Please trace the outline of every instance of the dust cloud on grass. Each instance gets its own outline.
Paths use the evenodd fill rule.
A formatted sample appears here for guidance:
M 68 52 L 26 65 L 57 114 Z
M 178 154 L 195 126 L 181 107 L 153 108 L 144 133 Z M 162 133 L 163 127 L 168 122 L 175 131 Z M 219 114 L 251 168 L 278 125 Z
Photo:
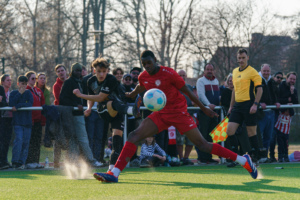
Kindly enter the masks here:
M 79 161 L 75 163 L 71 163 L 67 162 L 64 164 L 64 172 L 65 176 L 69 179 L 77 180 L 84 179 L 93 179 L 91 170 L 89 166 L 85 161 L 81 160 L 79 160 Z

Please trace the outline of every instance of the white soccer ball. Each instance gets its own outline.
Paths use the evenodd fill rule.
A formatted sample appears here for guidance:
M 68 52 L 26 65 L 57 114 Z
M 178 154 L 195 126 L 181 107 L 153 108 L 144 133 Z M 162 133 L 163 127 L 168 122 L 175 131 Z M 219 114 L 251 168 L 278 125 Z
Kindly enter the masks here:
M 166 104 L 167 98 L 166 100 L 166 95 L 160 90 L 156 88 L 152 89 L 151 89 L 146 92 L 143 99 L 144 103 L 145 106 L 151 111 L 159 111 L 163 109 Z
M 179 162 L 178 158 L 176 157 L 172 157 L 172 162 Z

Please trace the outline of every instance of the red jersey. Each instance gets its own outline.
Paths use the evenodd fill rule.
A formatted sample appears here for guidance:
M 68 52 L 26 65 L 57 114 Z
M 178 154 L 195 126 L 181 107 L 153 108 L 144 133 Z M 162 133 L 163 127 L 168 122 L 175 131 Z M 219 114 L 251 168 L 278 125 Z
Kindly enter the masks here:
M 162 113 L 166 113 L 187 111 L 187 105 L 185 97 L 181 94 L 179 90 L 185 85 L 185 81 L 180 77 L 176 71 L 171 68 L 162 66 L 160 66 L 160 70 L 155 74 L 154 75 L 150 75 L 147 71 L 142 72 L 138 77 L 140 86 L 144 86 L 147 90 L 155 88 L 159 89 L 165 93 L 167 100 L 166 106 L 160 111 L 158 112 Z
M 40 107 L 44 105 L 45 103 L 45 99 L 42 90 L 35 86 L 32 89 L 31 87 L 27 85 L 26 89 L 30 90 L 33 96 L 33 107 Z M 42 117 L 41 110 L 36 110 L 32 111 L 32 121 L 35 122 L 42 122 L 42 125 L 44 125 L 42 121 Z

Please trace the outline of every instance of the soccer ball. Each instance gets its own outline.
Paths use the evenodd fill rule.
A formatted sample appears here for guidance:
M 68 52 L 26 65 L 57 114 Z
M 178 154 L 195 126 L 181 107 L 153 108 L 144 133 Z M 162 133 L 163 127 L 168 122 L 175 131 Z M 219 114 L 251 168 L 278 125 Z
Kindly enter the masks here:
M 151 89 L 146 92 L 143 99 L 144 103 L 145 106 L 151 111 L 159 111 L 163 109 L 166 104 L 167 99 L 166 98 L 165 94 L 161 90 L 154 88 L 155 89 Z

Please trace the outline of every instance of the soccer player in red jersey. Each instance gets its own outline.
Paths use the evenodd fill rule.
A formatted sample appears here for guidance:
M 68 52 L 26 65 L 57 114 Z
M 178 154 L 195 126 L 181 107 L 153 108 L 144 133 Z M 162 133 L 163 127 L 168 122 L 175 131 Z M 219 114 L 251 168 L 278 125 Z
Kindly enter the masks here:
M 163 91 L 167 98 L 166 106 L 160 111 L 154 112 L 145 119 L 142 122 L 137 129 L 130 133 L 128 140 L 123 148 L 121 153 L 113 169 L 106 173 L 95 173 L 94 176 L 97 180 L 105 182 L 118 182 L 118 177 L 120 173 L 125 167 L 135 152 L 137 148 L 136 144 L 140 141 L 146 138 L 154 135 L 166 129 L 170 126 L 174 126 L 181 134 L 185 134 L 200 150 L 209 153 L 228 159 L 230 159 L 237 162 L 247 169 L 253 179 L 257 178 L 257 170 L 248 155 L 240 156 L 233 152 L 215 143 L 209 143 L 203 138 L 190 114 L 187 111 L 187 106 L 185 97 L 180 92 L 180 91 L 186 94 L 192 101 L 196 103 L 205 114 L 211 117 L 217 117 L 218 115 L 210 109 L 205 107 L 191 91 L 187 87 L 184 80 L 172 68 L 160 66 L 156 63 L 156 59 L 152 51 L 146 50 L 141 55 L 141 61 L 145 71 L 139 75 L 139 83 L 133 91 L 126 94 L 128 97 L 133 98 L 138 94 L 153 88 L 157 88 Z

